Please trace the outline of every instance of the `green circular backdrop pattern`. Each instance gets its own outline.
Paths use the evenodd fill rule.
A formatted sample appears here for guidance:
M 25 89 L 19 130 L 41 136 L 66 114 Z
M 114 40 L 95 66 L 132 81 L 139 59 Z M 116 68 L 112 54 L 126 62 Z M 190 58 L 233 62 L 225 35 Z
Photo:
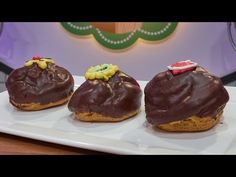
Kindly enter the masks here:
M 132 32 L 121 34 L 116 34 L 100 30 L 100 29 L 94 27 L 88 22 L 61 22 L 61 25 L 69 32 L 79 36 L 84 36 L 92 34 L 97 41 L 102 45 L 107 48 L 117 50 L 124 49 L 129 47 L 135 43 L 139 38 L 148 41 L 159 41 L 164 39 L 171 35 L 175 30 L 177 26 L 177 22 L 143 22 L 142 27 Z

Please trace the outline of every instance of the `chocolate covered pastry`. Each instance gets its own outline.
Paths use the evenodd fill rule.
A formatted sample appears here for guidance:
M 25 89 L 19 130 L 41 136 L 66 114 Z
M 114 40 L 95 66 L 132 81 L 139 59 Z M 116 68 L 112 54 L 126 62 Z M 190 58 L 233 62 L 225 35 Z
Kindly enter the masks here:
M 90 67 L 85 74 L 86 81 L 75 91 L 69 102 L 68 107 L 71 112 L 74 112 L 76 118 L 82 121 L 99 122 L 112 122 L 121 121 L 129 118 L 137 114 L 140 110 L 141 102 L 142 92 L 139 85 L 136 80 L 119 70 L 119 69 L 116 65 L 108 64 L 104 64 L 102 65 L 98 65 L 94 67 Z
M 51 58 L 34 57 L 30 60 L 26 61 L 24 67 L 19 68 L 14 70 L 9 76 L 6 82 L 6 87 L 8 91 L 10 103 L 14 106 L 22 110 L 31 111 L 39 110 L 56 106 L 61 105 L 67 103 L 71 96 L 73 92 L 74 82 L 72 75 L 65 69 L 59 66 L 57 66 Z
M 170 66 L 168 66 L 169 70 L 158 74 L 147 84 L 144 91 L 145 95 L 145 111 L 148 122 L 161 129 L 169 131 L 200 131 L 207 130 L 215 126 L 220 119 L 223 113 L 224 108 L 229 99 L 229 96 L 221 81 L 218 77 L 212 75 L 203 68 L 199 66 L 195 63 L 188 60 L 179 62 Z

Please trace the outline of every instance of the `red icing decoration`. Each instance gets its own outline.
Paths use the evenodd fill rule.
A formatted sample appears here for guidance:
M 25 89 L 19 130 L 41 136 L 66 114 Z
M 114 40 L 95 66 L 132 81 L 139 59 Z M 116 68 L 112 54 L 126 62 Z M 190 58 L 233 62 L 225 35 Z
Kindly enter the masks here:
M 197 67 L 193 67 L 191 68 L 179 70 L 171 70 L 172 74 L 176 75 L 179 74 L 189 71 L 193 70 Z
M 32 60 L 38 60 L 42 58 L 39 56 L 33 56 Z
M 170 71 L 171 69 L 172 74 L 175 75 L 180 74 L 185 72 L 190 71 L 195 69 L 197 65 L 198 64 L 189 60 L 185 60 L 187 61 L 181 61 L 176 63 L 169 66 L 168 67 Z
M 176 63 L 171 65 L 171 67 L 179 67 L 191 65 L 194 63 L 190 61 L 180 61 L 182 62 L 178 62 Z

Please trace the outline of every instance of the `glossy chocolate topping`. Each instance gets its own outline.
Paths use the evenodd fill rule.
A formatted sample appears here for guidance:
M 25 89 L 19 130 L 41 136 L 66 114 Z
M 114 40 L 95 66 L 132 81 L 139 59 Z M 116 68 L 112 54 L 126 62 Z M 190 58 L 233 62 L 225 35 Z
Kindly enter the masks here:
M 196 67 L 193 71 L 188 71 L 182 74 L 174 75 L 169 70 L 158 74 L 147 84 L 144 91 L 145 95 L 145 104 L 146 118 L 151 124 L 158 125 L 175 121 L 182 120 L 191 116 L 197 116 L 201 117 L 210 116 L 215 117 L 216 114 L 223 109 L 226 103 L 229 99 L 229 96 L 220 79 L 210 74 L 204 69 L 200 67 Z
M 47 68 L 43 69 L 39 68 L 38 64 L 34 64 L 28 67 L 24 67 L 14 70 L 9 76 L 7 80 L 6 85 L 10 98 L 10 99 L 17 103 L 34 103 L 47 104 L 51 102 L 55 102 L 65 98 L 69 96 L 73 92 L 74 82 L 72 75 L 65 69 L 54 64 L 49 63 Z
M 139 109 L 141 104 L 141 99 L 142 93 L 139 85 L 136 80 L 122 72 L 117 71 L 115 75 L 111 77 L 108 81 L 104 81 L 99 79 L 90 80 L 86 80 L 74 93 L 68 105 L 69 110 L 73 112 L 95 112 L 105 116 L 120 117 L 126 114 Z

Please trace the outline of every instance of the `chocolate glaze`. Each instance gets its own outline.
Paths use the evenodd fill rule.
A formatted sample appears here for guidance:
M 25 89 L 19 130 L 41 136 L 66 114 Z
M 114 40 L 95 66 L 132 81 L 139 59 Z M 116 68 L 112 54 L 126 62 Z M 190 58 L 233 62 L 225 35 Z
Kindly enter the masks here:
M 144 91 L 145 95 L 145 107 L 146 117 L 148 121 L 152 124 L 157 125 L 168 123 L 174 121 L 182 120 L 189 117 L 194 115 L 200 117 L 210 116 L 215 117 L 216 114 L 223 109 L 226 103 L 229 99 L 229 96 L 220 79 L 210 74 L 204 69 L 201 67 L 197 67 L 196 69 L 177 75 L 172 75 L 171 71 L 167 71 L 157 74 L 146 86 Z
M 124 73 L 118 70 L 114 76 L 110 78 L 107 82 L 99 79 L 91 80 L 86 80 L 74 93 L 68 105 L 69 110 L 73 112 L 95 112 L 105 116 L 109 116 L 117 118 L 139 109 L 141 104 L 141 99 L 142 93 L 139 85 L 136 80 Z
M 65 69 L 54 64 L 48 63 L 48 68 L 44 69 L 39 68 L 37 64 L 33 64 L 33 65 L 28 67 L 24 67 L 14 70 L 9 76 L 6 83 L 6 87 L 8 91 L 11 100 L 17 103 L 34 103 L 47 104 L 51 102 L 55 102 L 60 100 L 66 98 L 73 92 L 74 82 L 72 75 Z

